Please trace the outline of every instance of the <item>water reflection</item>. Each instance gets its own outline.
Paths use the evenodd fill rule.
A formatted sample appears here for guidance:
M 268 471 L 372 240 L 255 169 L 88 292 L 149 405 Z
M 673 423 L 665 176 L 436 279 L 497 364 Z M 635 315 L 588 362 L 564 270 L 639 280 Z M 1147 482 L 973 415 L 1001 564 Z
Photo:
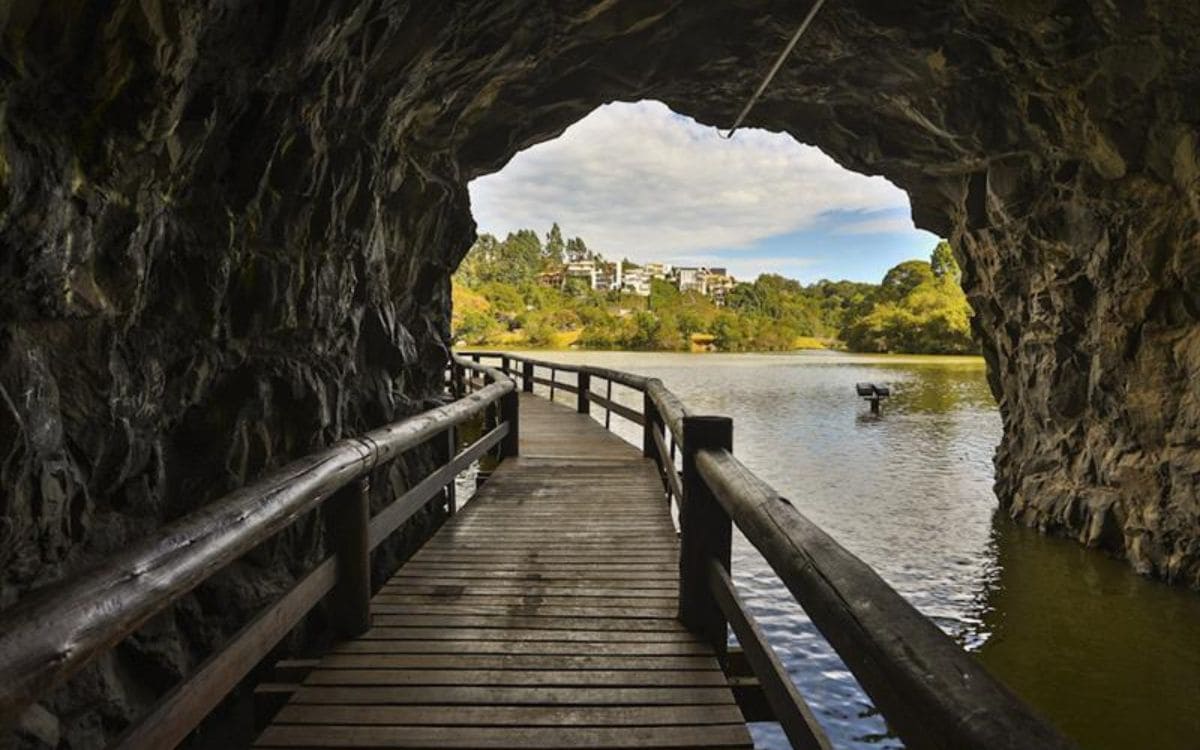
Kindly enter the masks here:
M 573 352 L 539 356 L 621 369 L 659 377 L 697 412 L 732 415 L 736 455 L 966 647 L 1025 698 L 1089 748 L 1200 749 L 1200 596 L 1139 578 L 1123 564 L 1064 541 L 1048 539 L 996 517 L 992 457 L 1002 427 L 979 360 L 968 358 L 873 357 L 826 353 L 787 355 L 695 355 Z M 847 670 L 754 550 L 737 538 L 733 565 L 736 582 L 782 659 L 838 747 L 901 748 Z M 862 381 L 891 386 L 892 394 L 876 419 L 854 392 L 853 383 Z M 762 725 L 753 731 L 759 747 L 788 747 L 778 730 Z M 614 418 L 613 427 L 640 446 L 640 429 Z M 618 388 L 613 396 L 640 410 L 642 397 Z
M 997 517 L 994 526 L 997 574 L 980 597 L 980 617 L 986 638 L 977 652 L 980 659 L 1017 692 L 1036 705 L 1087 748 L 1200 748 L 1200 598 L 1131 574 L 1126 565 L 1063 540 L 1051 539 Z

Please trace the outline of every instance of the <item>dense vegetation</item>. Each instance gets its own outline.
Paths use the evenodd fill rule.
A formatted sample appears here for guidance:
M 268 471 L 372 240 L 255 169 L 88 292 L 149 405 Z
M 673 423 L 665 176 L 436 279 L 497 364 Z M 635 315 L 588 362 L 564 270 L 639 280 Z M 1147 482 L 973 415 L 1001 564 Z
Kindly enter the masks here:
M 910 260 L 893 267 L 879 284 L 823 280 L 807 285 L 773 274 L 760 275 L 755 281 L 739 283 L 728 292 L 725 307 L 696 292 L 680 292 L 671 282 L 654 279 L 649 297 L 611 291 L 595 292 L 582 279 L 569 279 L 562 285 L 545 285 L 543 273 L 561 271 L 567 259 L 600 258 L 579 238 L 564 239 L 556 224 L 543 240 L 533 230 L 520 230 L 503 239 L 481 234 L 454 277 L 454 337 L 465 344 L 648 350 L 684 350 L 707 347 L 723 351 L 765 351 L 844 346 L 860 352 L 967 353 L 977 350 L 970 335 L 970 309 L 959 285 L 960 273 L 948 243 L 940 242 L 928 261 Z

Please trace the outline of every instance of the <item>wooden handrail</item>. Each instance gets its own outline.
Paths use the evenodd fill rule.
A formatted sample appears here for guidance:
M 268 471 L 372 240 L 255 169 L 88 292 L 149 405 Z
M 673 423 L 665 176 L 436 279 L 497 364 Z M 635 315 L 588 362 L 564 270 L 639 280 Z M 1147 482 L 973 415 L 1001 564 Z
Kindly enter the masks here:
M 512 442 L 508 452 L 515 452 L 516 391 L 514 382 L 496 370 L 455 357 L 455 365 L 477 372 L 493 382 L 448 404 L 333 445 L 292 462 L 174 522 L 142 542 L 79 575 L 37 591 L 0 614 L 0 726 L 13 722 L 23 709 L 215 573 L 318 506 L 342 488 L 369 475 L 372 470 L 501 402 L 506 420 L 494 438 Z M 312 590 L 328 590 L 330 567 L 321 565 L 321 577 L 304 579 L 322 582 Z M 363 540 L 355 540 L 353 553 L 361 556 Z
M 1051 750 L 1076 747 L 999 682 L 984 667 L 863 563 L 804 517 L 727 451 L 700 444 L 712 437 L 703 426 L 709 418 L 695 416 L 660 380 L 592 366 L 557 363 L 511 354 L 477 352 L 479 357 L 502 357 L 521 364 L 525 390 L 532 392 L 535 366 L 583 374 L 579 396 L 644 425 L 643 454 L 657 462 L 668 498 L 674 496 L 680 505 L 682 544 L 680 604 L 682 619 L 720 651 L 724 645 L 725 611 L 737 606 L 736 592 L 723 590 L 728 562 L 727 530 L 735 524 L 764 557 L 875 702 L 890 725 L 910 748 L 1001 750 L 1036 747 Z M 768 700 L 778 706 L 782 700 L 797 703 L 791 711 L 775 710 L 790 738 L 806 746 L 822 747 L 827 743 L 798 692 L 779 685 L 781 667 L 764 653 L 770 645 L 759 642 L 744 644 L 763 687 L 774 686 Z M 644 393 L 642 413 L 586 390 L 594 377 L 624 385 Z M 752 622 L 738 622 L 738 636 L 761 641 L 761 632 Z M 684 474 L 676 472 L 673 446 L 683 447 Z M 674 438 L 668 451 L 665 432 Z
M 725 450 L 700 450 L 695 466 L 733 522 L 763 556 L 869 694 L 893 728 L 910 748 L 924 748 L 1009 750 L 1069 748 L 1074 746 L 997 680 L 984 667 L 877 575 L 875 571 L 837 543 Z

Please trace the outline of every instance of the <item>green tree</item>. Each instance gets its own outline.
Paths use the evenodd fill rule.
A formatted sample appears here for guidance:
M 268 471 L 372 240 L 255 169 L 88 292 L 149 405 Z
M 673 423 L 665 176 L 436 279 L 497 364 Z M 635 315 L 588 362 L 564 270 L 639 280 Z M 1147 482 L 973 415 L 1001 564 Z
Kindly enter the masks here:
M 564 265 L 566 246 L 559 225 L 555 222 L 547 234 L 545 244 L 543 248 L 543 255 L 548 265 L 556 267 Z
M 879 292 L 879 298 L 883 301 L 899 301 L 909 294 L 921 284 L 932 281 L 934 277 L 929 263 L 921 260 L 909 260 L 898 264 L 888 271 L 883 280 Z
M 937 244 L 932 252 L 930 263 L 932 274 L 938 278 L 948 278 L 956 284 L 961 283 L 961 272 L 949 242 L 942 240 Z
M 929 264 L 922 261 L 906 261 L 888 271 L 879 294 L 880 299 L 867 314 L 849 324 L 843 336 L 848 346 L 857 351 L 923 353 L 968 353 L 978 351 L 970 329 L 970 307 L 963 292 L 955 280 L 951 269 L 944 268 L 942 276 L 935 276 Z
M 575 237 L 568 240 L 566 244 L 566 252 L 567 260 L 573 262 L 587 260 L 593 257 L 591 252 L 582 238 Z

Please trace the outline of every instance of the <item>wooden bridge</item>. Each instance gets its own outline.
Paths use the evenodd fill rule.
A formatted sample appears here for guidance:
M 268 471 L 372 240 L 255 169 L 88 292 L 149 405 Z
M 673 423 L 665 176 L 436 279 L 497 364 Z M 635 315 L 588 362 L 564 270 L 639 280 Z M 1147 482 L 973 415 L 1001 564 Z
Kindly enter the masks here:
M 116 748 L 175 747 L 316 606 L 326 600 L 341 640 L 285 689 L 287 699 L 256 740 L 262 748 L 750 748 L 747 721 L 778 721 L 794 748 L 833 747 L 740 599 L 730 576 L 730 543 L 734 525 L 758 548 L 884 713 L 892 730 L 913 748 L 1064 748 L 1070 745 L 872 572 L 749 472 L 732 454 L 732 424 L 728 418 L 694 415 L 657 380 L 599 368 L 574 367 L 507 355 L 476 353 L 448 367 L 448 405 L 307 456 L 180 521 L 115 560 L 29 598 L 0 615 L 0 720 L 14 724 L 44 694 L 220 569 L 314 508 L 324 514 L 330 555 L 244 628 L 120 738 Z M 371 581 L 369 553 L 428 503 L 444 503 L 451 514 L 441 529 L 387 581 Z M 441 466 L 371 517 L 368 478 L 387 462 L 417 448 L 443 457 Z M 473 499 L 458 510 L 456 476 L 492 452 L 497 463 Z M 643 445 L 635 447 L 606 429 L 614 416 L 640 426 Z

